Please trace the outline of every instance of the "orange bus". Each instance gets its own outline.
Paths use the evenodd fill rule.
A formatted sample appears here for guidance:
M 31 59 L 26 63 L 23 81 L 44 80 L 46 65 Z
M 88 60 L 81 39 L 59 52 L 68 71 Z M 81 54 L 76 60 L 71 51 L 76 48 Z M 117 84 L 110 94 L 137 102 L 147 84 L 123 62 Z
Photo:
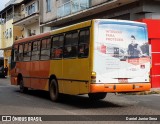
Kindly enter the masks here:
M 150 81 L 149 77 L 150 73 L 150 50 L 146 49 L 146 53 L 138 52 L 139 48 L 144 44 L 148 44 L 147 28 L 145 24 L 137 22 L 103 19 L 94 19 L 65 27 L 41 34 L 18 40 L 13 44 L 11 62 L 11 85 L 20 85 L 20 91 L 25 92 L 29 88 L 49 91 L 51 100 L 56 101 L 58 100 L 61 94 L 72 94 L 70 95 L 88 94 L 91 99 L 96 99 L 96 100 L 105 98 L 107 93 L 124 92 L 133 92 L 150 90 Z M 128 54 L 129 49 L 133 55 Z M 130 50 L 133 46 L 134 48 Z

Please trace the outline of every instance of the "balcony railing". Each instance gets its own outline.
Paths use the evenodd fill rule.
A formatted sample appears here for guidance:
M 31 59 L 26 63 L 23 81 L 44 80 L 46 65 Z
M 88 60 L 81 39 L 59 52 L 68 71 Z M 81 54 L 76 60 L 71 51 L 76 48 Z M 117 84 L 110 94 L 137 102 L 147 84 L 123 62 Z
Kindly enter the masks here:
M 57 18 L 63 17 L 74 13 L 78 12 L 82 10 L 84 10 L 88 8 L 89 8 L 89 0 L 70 0 L 70 1 L 65 3 L 62 5 L 58 7 L 57 12 Z
M 14 18 L 13 22 L 15 22 L 20 20 L 24 18 L 25 18 L 25 14 L 22 14 L 22 15 L 18 13 L 16 13 L 14 14 Z
M 11 13 L 7 15 L 6 21 L 8 21 L 12 19 L 13 19 L 13 13 Z
M 6 23 L 8 21 L 12 19 L 13 19 L 14 22 L 22 19 L 26 16 L 25 15 L 21 15 L 18 13 L 13 13 L 15 14 L 12 13 L 10 14 L 8 14 L 6 18 L 0 18 L 0 25 L 2 25 Z

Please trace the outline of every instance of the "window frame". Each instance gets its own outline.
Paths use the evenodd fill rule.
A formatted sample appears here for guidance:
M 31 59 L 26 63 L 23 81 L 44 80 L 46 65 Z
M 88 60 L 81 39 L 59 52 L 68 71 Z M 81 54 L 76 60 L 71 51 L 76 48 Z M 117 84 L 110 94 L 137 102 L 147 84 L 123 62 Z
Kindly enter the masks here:
M 88 58 L 90 53 L 90 38 L 92 37 L 90 36 L 90 28 L 89 27 L 86 27 L 87 28 L 79 29 L 79 42 L 78 42 L 78 58 Z M 85 31 L 85 36 L 86 36 L 86 31 L 89 31 L 89 35 L 88 35 L 88 43 L 84 43 L 82 42 L 82 43 L 80 42 L 81 41 L 81 37 L 80 34 L 82 31 Z M 86 56 L 85 55 L 84 56 L 80 56 L 80 46 L 83 45 L 84 48 L 83 49 L 85 50 L 85 48 L 86 46 L 85 45 L 87 45 L 88 46 L 88 52 Z M 83 51 L 83 52 L 85 52 Z M 84 54 L 85 54 L 85 53 Z
M 18 61 L 23 61 L 24 59 L 23 55 L 24 49 L 24 43 L 19 43 L 18 46 Z M 20 52 L 20 47 L 22 44 L 22 50 L 20 54 L 19 50 Z M 22 58 L 21 59 L 21 57 L 22 57 Z
M 13 57 L 12 61 L 15 62 L 19 61 L 19 57 L 18 59 L 19 55 L 18 57 L 19 48 L 19 44 L 14 44 L 12 48 L 13 49 L 13 53 L 12 57 Z
M 46 13 L 51 12 L 51 0 L 46 0 Z
M 27 5 L 25 10 L 28 16 L 29 16 L 36 12 L 36 2 L 32 2 L 31 4 Z M 33 5 L 34 5 L 34 6 L 33 7 Z
M 63 59 L 64 47 L 65 35 L 62 33 L 55 35 L 52 36 L 51 45 L 51 60 L 58 60 L 56 59 L 60 60 Z M 53 42 L 53 38 L 56 38 L 54 37 L 58 37 L 58 43 L 60 41 L 60 37 L 63 37 L 62 45 L 60 42 L 60 46 L 56 47 L 53 46 L 54 40 Z M 62 54 L 61 52 L 61 56 L 60 54 L 59 57 L 54 57 L 52 56 L 54 51 L 52 50 L 61 50 Z
M 79 35 L 79 29 L 77 30 L 73 30 L 65 33 L 64 40 L 64 53 L 65 53 L 65 49 L 67 52 L 67 47 L 70 47 L 71 50 L 67 53 L 69 54 L 67 58 L 67 56 L 65 56 L 65 54 L 63 54 L 63 57 L 64 59 L 73 58 L 73 59 L 78 57 L 78 49 Z M 69 35 L 67 34 L 71 34 L 71 36 L 72 42 L 71 40 L 69 45 L 68 42 L 66 46 L 66 35 Z M 73 34 L 74 34 L 77 33 L 77 44 L 73 44 L 74 40 L 73 42 Z M 70 55 L 75 52 L 72 52 L 72 50 L 75 51 L 76 51 L 76 52 L 75 56 Z M 71 49 L 73 48 L 77 48 L 75 50 Z
M 51 58 L 51 51 L 52 37 L 50 36 L 46 37 L 45 37 L 40 40 L 41 44 L 40 45 L 40 61 L 46 60 L 50 60 Z M 47 49 L 49 53 L 49 58 L 47 59 L 42 59 L 42 53 L 41 55 L 42 51 L 46 51 Z M 46 40 L 45 43 L 46 47 L 44 48 L 42 48 L 42 41 L 45 40 Z M 47 44 L 47 40 L 51 40 L 50 41 L 49 48 L 47 47 L 48 45 Z
M 30 42 L 32 43 L 31 47 L 32 45 L 31 50 L 31 56 L 30 61 L 39 61 L 40 59 L 40 51 L 41 45 L 41 41 L 42 40 L 38 39 Z M 37 50 L 33 50 L 34 45 L 33 47 L 33 45 L 36 41 L 37 43 Z M 38 53 L 38 59 L 31 59 L 33 58 L 31 57 L 37 55 Z M 34 55 L 33 54 L 33 52 L 38 52 Z M 40 43 L 39 45 L 39 49 L 38 46 L 38 41 Z
M 24 43 L 23 47 L 24 45 L 23 54 L 23 61 L 31 61 L 32 51 L 32 42 L 30 41 L 28 42 L 24 42 Z M 27 44 L 28 46 L 27 47 L 27 51 L 25 51 L 25 44 Z M 25 60 L 25 57 L 27 57 L 27 54 L 28 54 L 29 59 L 27 60 Z M 30 44 L 31 45 L 29 45 L 29 44 Z M 25 54 L 26 54 L 26 55 L 25 55 Z

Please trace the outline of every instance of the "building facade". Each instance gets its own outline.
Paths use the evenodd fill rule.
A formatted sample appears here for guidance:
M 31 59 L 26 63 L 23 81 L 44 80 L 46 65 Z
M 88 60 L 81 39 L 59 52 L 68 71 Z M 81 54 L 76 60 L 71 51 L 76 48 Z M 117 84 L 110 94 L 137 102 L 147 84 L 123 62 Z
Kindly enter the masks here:
M 34 35 L 40 34 L 39 19 L 39 0 L 23 0 L 24 1 L 20 2 L 20 4 L 16 9 L 15 11 L 16 15 L 16 20 L 14 20 L 13 25 L 15 26 L 19 26 L 21 27 L 21 31 L 22 35 L 20 38 L 24 38 Z M 18 38 L 19 40 L 19 37 Z
M 158 19 L 160 16 L 159 11 L 160 13 L 160 9 L 159 7 L 160 1 L 156 0 L 151 0 L 153 1 L 147 0 L 43 0 L 41 1 L 40 2 L 40 16 L 41 14 L 40 21 L 40 25 L 42 29 L 45 29 L 45 27 L 49 27 L 56 28 L 76 23 L 78 22 L 87 20 L 95 18 L 101 18 L 108 19 L 106 18 L 115 19 L 136 20 L 138 20 L 143 18 Z M 43 30 L 44 33 L 47 30 Z
M 45 29 L 47 27 L 52 27 L 51 29 L 57 28 L 65 26 L 83 21 L 96 18 L 107 19 L 119 19 L 137 21 L 145 22 L 148 25 L 149 39 L 151 45 L 152 53 L 152 62 L 151 75 L 150 73 L 151 79 L 151 84 L 152 88 L 159 88 L 160 86 L 160 63 L 159 59 L 160 55 L 160 50 L 159 46 L 160 42 L 160 34 L 155 32 L 155 31 L 159 32 L 160 14 L 160 1 L 158 0 L 105 0 L 43 0 L 40 5 L 41 11 L 40 10 L 40 15 L 42 15 L 40 19 L 40 25 L 42 29 Z M 49 9 L 51 11 L 46 11 Z M 47 31 L 43 30 L 43 32 Z M 150 35 L 153 34 L 155 35 Z
M 16 36 L 20 36 L 21 34 L 20 29 L 21 31 L 21 28 L 17 26 L 13 26 L 13 24 L 15 17 L 15 12 L 14 12 L 16 7 L 20 4 L 18 3 L 13 3 L 16 1 L 11 1 L 11 4 L 6 6 L 0 13 L 0 40 L 1 38 L 0 43 L 0 49 L 4 51 L 3 53 L 4 59 L 4 66 L 8 66 L 9 67 L 10 63 L 9 65 L 11 53 L 11 47 L 13 43 L 16 39 Z
M 14 41 L 19 39 L 27 37 L 38 34 L 40 33 L 39 20 L 39 0 L 10 0 L 6 5 L 4 9 L 0 12 L 0 49 L 4 51 L 3 53 L 4 59 L 4 66 L 6 66 L 7 64 L 8 68 L 10 64 L 11 50 L 11 46 L 12 46 Z

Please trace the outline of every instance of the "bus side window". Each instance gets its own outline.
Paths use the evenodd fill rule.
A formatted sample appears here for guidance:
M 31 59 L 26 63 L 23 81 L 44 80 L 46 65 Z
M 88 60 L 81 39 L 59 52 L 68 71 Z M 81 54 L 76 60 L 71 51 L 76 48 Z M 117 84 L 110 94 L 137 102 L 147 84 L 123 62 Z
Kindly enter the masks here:
M 20 44 L 19 47 L 19 51 L 18 52 L 19 56 L 18 59 L 19 61 L 23 61 L 23 44 Z
M 87 57 L 88 57 L 89 53 L 89 44 L 90 36 L 89 29 L 87 30 L 82 30 L 80 31 L 79 40 L 79 48 L 78 57 L 81 57 L 79 58 L 83 57 L 82 58 Z
M 69 57 L 74 58 L 77 56 L 78 44 L 78 32 L 72 32 L 74 33 L 70 33 L 66 34 L 65 40 L 64 51 L 64 58 L 71 58 Z
M 49 60 L 50 58 L 50 51 L 51 39 L 49 38 L 45 38 L 47 39 L 43 39 L 41 42 L 41 54 L 40 59 L 43 60 Z
M 32 51 L 31 60 L 39 60 L 40 50 L 40 41 L 34 41 L 32 44 Z
M 63 54 L 63 48 L 64 36 L 62 35 L 58 36 L 53 37 L 52 42 L 53 40 L 52 44 L 52 48 L 51 57 L 53 59 L 58 59 L 62 58 Z
M 68 58 L 69 56 L 69 54 L 71 50 L 71 39 L 72 35 L 70 34 L 66 34 L 65 37 L 64 51 L 64 55 L 63 53 L 64 58 Z
M 76 32 L 72 34 L 72 37 L 71 42 L 72 40 L 71 44 L 71 48 L 70 57 L 76 57 L 77 56 L 78 46 L 78 32 Z
M 24 61 L 30 61 L 31 51 L 31 43 L 25 43 L 24 46 Z

